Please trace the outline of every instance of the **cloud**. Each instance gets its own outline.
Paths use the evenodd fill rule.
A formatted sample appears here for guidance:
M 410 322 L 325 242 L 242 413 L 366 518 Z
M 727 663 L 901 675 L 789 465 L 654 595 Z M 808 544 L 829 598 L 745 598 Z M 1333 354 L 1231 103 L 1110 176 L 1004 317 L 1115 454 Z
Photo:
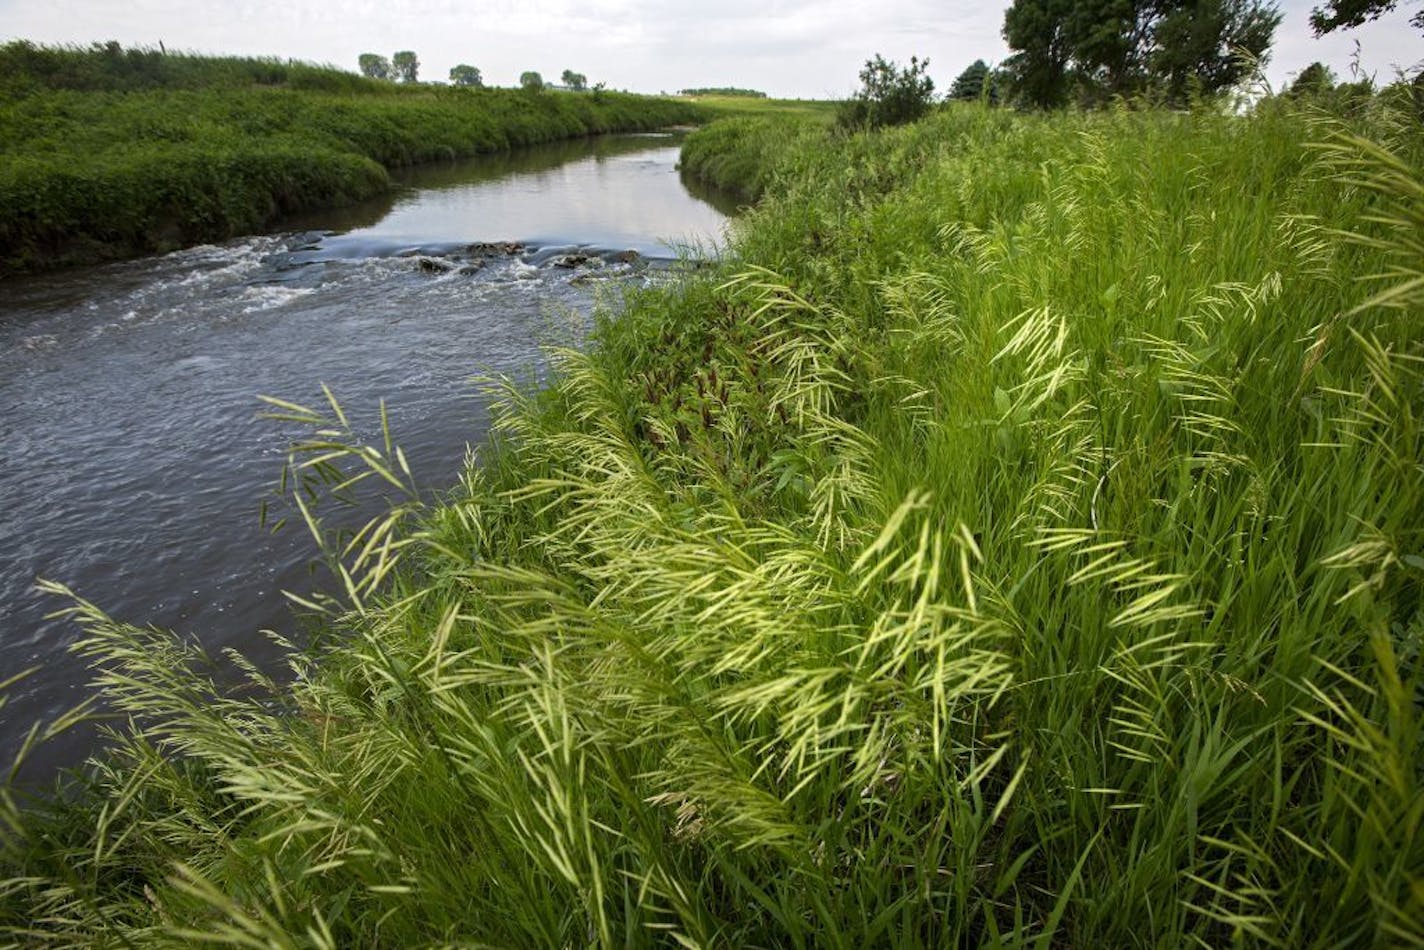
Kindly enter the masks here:
M 746 85 L 784 96 L 842 96 L 854 90 L 860 65 L 875 52 L 903 62 L 913 55 L 930 58 L 937 86 L 944 90 L 963 67 L 979 57 L 995 63 L 1009 54 L 1000 36 L 1003 7 L 925 0 L 819 0 L 725 0 L 696 6 L 637 0 L 234 0 L 226 3 L 209 0 L 67 0 L 62 4 L 0 0 L 2 38 L 85 43 L 112 38 L 129 45 L 155 45 L 161 39 L 169 49 L 306 59 L 354 69 L 358 53 L 416 49 L 425 79 L 443 79 L 455 63 L 476 64 L 491 82 L 513 86 L 524 69 L 536 69 L 551 77 L 569 67 L 614 87 L 654 92 L 703 85 Z M 1377 24 L 1315 41 L 1306 21 L 1313 0 L 1287 0 L 1269 75 L 1276 84 L 1318 58 L 1344 76 L 1357 38 L 1362 43 L 1366 68 L 1388 79 L 1390 63 L 1408 64 L 1420 58 L 1419 33 L 1407 24 L 1409 10 L 1397 11 Z

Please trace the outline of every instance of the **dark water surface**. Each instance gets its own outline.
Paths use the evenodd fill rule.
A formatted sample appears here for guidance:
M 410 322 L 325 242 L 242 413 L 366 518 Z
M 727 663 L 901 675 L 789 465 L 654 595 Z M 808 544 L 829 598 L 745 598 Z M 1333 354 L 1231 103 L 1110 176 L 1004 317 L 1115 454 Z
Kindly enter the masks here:
M 258 418 L 260 393 L 314 406 L 327 383 L 358 425 L 372 429 L 379 399 L 387 401 L 392 427 L 422 485 L 451 484 L 469 446 L 484 438 L 488 416 L 469 378 L 483 372 L 538 373 L 540 344 L 578 340 L 597 296 L 614 299 L 619 286 L 672 279 L 680 252 L 710 253 L 722 239 L 728 205 L 679 181 L 676 141 L 665 136 L 609 136 L 408 172 L 401 191 L 366 205 L 291 222 L 289 231 L 114 265 L 0 284 L 0 682 L 34 665 L 40 669 L 13 685 L 0 715 L 0 764 L 7 763 L 32 724 L 70 707 L 86 695 L 87 670 L 64 649 L 78 636 L 73 624 L 43 618 L 62 603 L 34 591 L 37 577 L 61 581 L 117 618 L 197 637 L 212 651 L 231 646 L 263 663 L 276 659 L 260 630 L 293 632 L 295 623 L 279 591 L 312 588 L 312 541 L 297 527 L 272 535 L 258 524 L 258 509 L 279 471 L 292 428 Z M 94 741 L 81 731 L 51 743 L 27 770 L 41 772 L 82 759 Z M 520 242 L 517 251 L 470 248 L 478 242 Z

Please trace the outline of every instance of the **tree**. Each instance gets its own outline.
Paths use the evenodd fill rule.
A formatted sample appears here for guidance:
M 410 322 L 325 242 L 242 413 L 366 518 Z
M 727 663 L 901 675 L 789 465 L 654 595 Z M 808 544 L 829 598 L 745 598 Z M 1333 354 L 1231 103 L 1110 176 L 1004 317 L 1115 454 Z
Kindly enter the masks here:
M 955 79 L 948 94 L 950 100 L 972 101 L 985 100 L 992 104 L 998 104 L 997 76 L 981 58 L 969 66 Z
M 1210 94 L 1235 84 L 1245 75 L 1249 60 L 1261 58 L 1269 48 L 1280 14 L 1267 0 L 1015 0 L 1005 16 L 1004 38 L 1017 53 L 1009 62 L 1020 96 L 1032 105 L 1058 106 L 1076 91 L 1089 102 L 1161 89 L 1172 103 L 1182 104 L 1194 90 Z
M 863 85 L 855 97 L 842 106 L 837 120 L 842 127 L 868 127 L 873 128 L 910 122 L 922 117 L 932 107 L 934 83 L 926 73 L 929 61 L 912 56 L 909 66 L 902 68 L 877 54 L 867 61 L 859 76 Z
M 1317 61 L 1310 64 L 1300 72 L 1285 93 L 1287 97 L 1296 98 L 1316 95 L 1333 90 L 1336 80 L 1332 71 L 1325 65 Z
M 526 90 L 536 92 L 543 90 L 544 86 L 544 82 L 539 72 L 530 70 L 521 73 L 520 80 L 521 87 Z
M 572 70 L 565 69 L 562 74 L 561 79 L 563 84 L 576 92 L 581 92 L 585 90 L 587 86 L 587 78 L 582 74 L 573 72 Z
M 414 83 L 418 81 L 418 75 L 419 63 L 415 52 L 409 50 L 394 52 L 392 59 L 393 73 L 395 78 L 407 83 Z
M 479 87 L 483 85 L 481 72 L 478 68 L 465 64 L 461 64 L 449 69 L 449 81 L 456 86 Z
M 1074 7 L 1073 0 L 1015 0 L 1006 13 L 1002 34 L 1008 46 L 1017 52 L 1004 63 L 1015 98 L 1029 105 L 1040 108 L 1051 108 L 1064 104 L 1069 93 L 1068 74 L 1070 46 L 1066 31 L 1066 22 Z
M 1318 37 L 1338 29 L 1358 27 L 1366 22 L 1372 21 L 1395 8 L 1398 0 L 1329 0 L 1324 6 L 1315 8 L 1311 13 L 1310 22 L 1314 33 Z M 1424 30 L 1424 10 L 1419 10 L 1409 21 L 1417 28 Z
M 373 53 L 362 53 L 358 58 L 358 63 L 361 73 L 368 78 L 384 80 L 392 79 L 392 69 L 390 61 L 384 57 Z
M 1165 88 L 1170 102 L 1182 105 L 1196 89 L 1208 95 L 1233 86 L 1248 76 L 1255 62 L 1263 59 L 1271 45 L 1275 30 L 1282 17 L 1275 7 L 1261 0 L 1208 0 L 1194 4 L 1179 1 L 1157 24 L 1154 35 L 1155 47 L 1150 55 L 1148 82 L 1160 82 Z

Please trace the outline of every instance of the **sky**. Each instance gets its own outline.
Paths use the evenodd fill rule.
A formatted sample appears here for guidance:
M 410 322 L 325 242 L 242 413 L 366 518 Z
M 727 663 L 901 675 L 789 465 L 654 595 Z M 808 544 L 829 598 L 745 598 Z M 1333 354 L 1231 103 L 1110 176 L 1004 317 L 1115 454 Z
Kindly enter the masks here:
M 1010 54 L 1000 34 L 1005 6 L 937 0 L 715 0 L 709 3 L 634 0 L 121 0 L 0 0 L 0 40 L 25 39 L 40 43 L 81 43 L 116 40 L 127 46 L 157 46 L 201 53 L 275 56 L 335 65 L 355 71 L 358 54 L 412 49 L 418 54 L 422 80 L 444 80 L 454 64 L 478 66 L 489 85 L 516 85 L 523 70 L 537 70 L 550 82 L 569 68 L 611 88 L 653 93 L 708 86 L 740 86 L 787 98 L 843 98 L 856 90 L 860 66 L 875 52 L 903 63 L 912 55 L 929 58 L 937 90 L 947 91 L 955 76 L 977 58 L 996 64 Z M 1404 0 L 1399 9 L 1364 27 L 1314 39 L 1308 25 L 1309 10 L 1321 0 L 1278 0 L 1283 15 L 1266 75 L 1277 89 L 1312 61 L 1322 61 L 1344 80 L 1353 77 L 1352 62 L 1382 82 L 1393 79 L 1396 68 L 1424 62 L 1424 36 L 1407 21 L 1424 0 Z

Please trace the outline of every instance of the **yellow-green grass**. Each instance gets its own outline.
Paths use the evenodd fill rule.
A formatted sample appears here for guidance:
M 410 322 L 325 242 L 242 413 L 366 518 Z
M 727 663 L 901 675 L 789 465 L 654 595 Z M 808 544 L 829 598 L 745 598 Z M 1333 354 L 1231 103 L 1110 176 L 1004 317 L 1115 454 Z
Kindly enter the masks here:
M 787 99 L 741 96 L 703 95 L 683 98 L 704 108 L 717 117 L 754 116 L 791 117 L 833 122 L 840 103 L 833 100 Z
M 1420 334 L 1424 178 L 1417 120 L 1378 100 L 1349 124 L 1268 102 L 1250 116 L 1142 111 L 1034 116 L 967 105 L 901 130 L 796 139 L 719 270 L 609 306 L 587 351 L 556 353 L 557 377 L 540 393 L 499 384 L 498 438 L 437 505 L 420 500 L 391 442 L 355 445 L 338 407 L 276 407 L 315 430 L 292 454 L 289 484 L 316 525 L 321 483 L 362 473 L 403 501 L 331 554 L 347 589 L 294 662 L 295 684 L 236 697 L 215 687 L 194 651 L 165 634 L 115 622 L 83 602 L 73 609 L 116 723 L 113 749 L 62 802 L 7 799 L 2 919 L 16 941 L 349 946 L 1404 946 L 1424 942 L 1424 733 L 1420 726 L 1424 496 L 1424 334 Z

